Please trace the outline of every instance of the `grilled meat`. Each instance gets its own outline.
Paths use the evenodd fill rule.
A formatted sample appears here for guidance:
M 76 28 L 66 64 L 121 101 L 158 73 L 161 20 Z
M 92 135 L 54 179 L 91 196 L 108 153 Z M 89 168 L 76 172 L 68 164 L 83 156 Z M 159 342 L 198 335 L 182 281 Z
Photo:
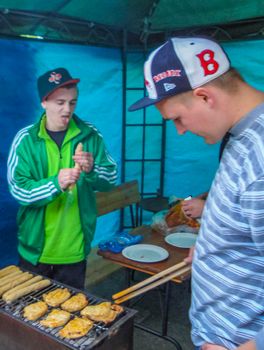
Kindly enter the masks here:
M 41 301 L 30 304 L 23 309 L 23 316 L 29 320 L 34 321 L 41 317 L 42 316 L 48 311 L 48 307 L 46 303 L 42 301 Z
M 81 311 L 81 315 L 90 319 L 94 321 L 101 322 L 105 322 L 103 323 L 107 324 L 113 321 L 123 310 L 121 306 L 114 304 L 112 306 L 111 302 L 105 302 L 95 305 L 91 305 L 86 307 Z
M 56 307 L 58 306 L 67 300 L 71 295 L 68 289 L 66 288 L 58 288 L 48 293 L 43 294 L 43 298 L 44 300 L 49 306 Z
M 86 306 L 88 305 L 88 301 L 85 295 L 81 293 L 79 293 L 66 300 L 62 305 L 61 303 L 61 308 L 64 310 L 71 312 L 75 312 L 81 310 Z
M 64 338 L 75 339 L 86 335 L 93 326 L 93 322 L 87 319 L 77 317 L 67 323 L 66 326 L 59 331 L 59 335 Z
M 71 316 L 72 315 L 68 312 L 63 310 L 57 309 L 53 309 L 47 316 L 46 318 L 40 321 L 40 324 L 46 327 L 55 328 L 55 327 L 64 326 L 69 320 Z

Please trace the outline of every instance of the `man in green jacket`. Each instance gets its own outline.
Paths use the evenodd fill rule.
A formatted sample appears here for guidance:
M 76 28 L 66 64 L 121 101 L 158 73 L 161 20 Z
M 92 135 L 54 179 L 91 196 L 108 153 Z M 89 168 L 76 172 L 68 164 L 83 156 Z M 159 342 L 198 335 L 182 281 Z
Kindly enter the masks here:
M 49 277 L 77 288 L 84 288 L 86 261 L 94 234 L 96 222 L 96 205 L 94 191 L 106 191 L 111 189 L 115 183 L 117 175 L 115 163 L 105 148 L 102 136 L 94 126 L 79 119 L 74 113 L 78 96 L 77 84 L 80 79 L 73 79 L 67 70 L 63 68 L 58 68 L 47 72 L 38 78 L 38 90 L 44 113 L 36 124 L 28 126 L 18 132 L 12 143 L 8 160 L 8 180 L 10 191 L 20 205 L 17 219 L 18 225 L 18 239 L 19 265 L 26 269 Z

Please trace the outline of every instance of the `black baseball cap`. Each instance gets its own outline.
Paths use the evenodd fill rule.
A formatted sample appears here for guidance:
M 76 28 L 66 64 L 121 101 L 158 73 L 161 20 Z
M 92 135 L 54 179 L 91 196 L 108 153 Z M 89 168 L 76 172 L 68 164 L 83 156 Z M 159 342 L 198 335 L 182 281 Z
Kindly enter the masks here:
M 45 73 L 39 77 L 37 83 L 39 95 L 41 102 L 45 100 L 49 95 L 59 88 L 71 84 L 76 84 L 81 80 L 77 78 L 73 78 L 68 71 L 64 68 L 56 68 Z

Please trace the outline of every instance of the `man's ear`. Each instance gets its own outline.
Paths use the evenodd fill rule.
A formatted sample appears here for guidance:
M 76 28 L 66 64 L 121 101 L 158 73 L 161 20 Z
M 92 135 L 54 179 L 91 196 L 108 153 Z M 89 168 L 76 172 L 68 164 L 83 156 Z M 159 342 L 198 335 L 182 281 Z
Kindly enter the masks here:
M 193 93 L 194 97 L 200 98 L 201 99 L 211 107 L 214 103 L 215 101 L 213 91 L 212 91 L 206 87 L 199 87 L 195 89 L 194 88 Z
M 45 100 L 41 102 L 41 105 L 43 109 L 46 109 L 46 101 Z

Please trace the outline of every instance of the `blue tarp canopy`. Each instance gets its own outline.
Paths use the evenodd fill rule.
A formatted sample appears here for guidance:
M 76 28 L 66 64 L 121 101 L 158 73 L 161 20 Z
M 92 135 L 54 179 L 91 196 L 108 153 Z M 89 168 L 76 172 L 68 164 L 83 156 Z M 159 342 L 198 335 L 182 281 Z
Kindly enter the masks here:
M 234 0 L 205 0 L 201 1 L 193 0 L 105 0 L 88 0 L 54 0 L 50 1 L 34 0 L 0 0 L 0 33 L 12 36 L 23 35 L 41 36 L 51 40 L 66 41 L 120 47 L 124 45 L 124 39 L 130 46 L 141 47 L 157 44 L 164 41 L 164 38 L 170 35 L 192 33 L 206 33 L 224 40 L 231 40 L 243 37 L 261 36 L 263 32 L 263 25 L 264 5 L 263 0 L 238 1 Z
M 169 0 L 153 1 L 100 1 L 100 7 L 95 0 L 87 1 L 6 1 L 0 1 L 0 80 L 2 88 L 0 96 L 0 125 L 1 131 L 0 146 L 0 215 L 0 267 L 16 261 L 16 218 L 17 204 L 8 191 L 6 179 L 6 162 L 11 141 L 18 130 L 38 120 L 41 110 L 36 88 L 36 80 L 38 76 L 49 69 L 62 66 L 70 70 L 73 76 L 80 77 L 80 95 L 76 112 L 81 118 L 95 124 L 103 135 L 108 149 L 117 162 L 120 170 L 122 165 L 124 86 L 124 51 L 126 51 L 126 65 L 127 87 L 143 86 L 142 70 L 144 59 L 143 47 L 147 50 L 152 46 L 159 44 L 169 33 L 186 31 L 193 34 L 214 27 L 216 31 L 209 34 L 224 33 L 224 47 L 230 56 L 232 64 L 250 84 L 263 90 L 264 72 L 262 59 L 264 55 L 264 41 L 259 26 L 263 21 L 264 1 L 232 1 L 228 0 L 199 2 L 192 0 L 182 2 Z M 218 165 L 218 145 L 206 145 L 202 139 L 193 135 L 178 136 L 172 123 L 167 123 L 165 132 L 166 136 L 164 178 L 164 195 L 188 196 L 197 194 L 208 190 Z M 148 137 L 144 141 L 138 128 L 131 128 L 126 138 L 127 158 L 141 158 L 141 142 L 146 142 L 146 152 L 149 159 L 160 156 L 160 135 L 154 127 L 149 126 L 146 133 Z M 119 224 L 119 214 L 113 213 L 100 218 L 93 244 L 115 233 Z M 151 165 L 145 169 L 147 191 L 155 192 L 158 187 L 156 175 L 159 170 Z M 161 117 L 154 107 L 149 107 L 146 120 L 149 124 L 160 123 Z M 140 179 L 141 169 L 131 165 L 126 170 L 126 180 Z M 128 123 L 140 123 L 143 117 L 142 111 L 127 114 Z M 127 104 L 134 102 L 139 97 L 135 92 L 126 96 Z M 30 40 L 25 38 L 32 35 L 41 37 L 41 40 Z M 145 223 L 150 223 L 150 216 L 145 218 Z M 121 182 L 121 169 L 118 176 Z M 241 35 L 243 39 L 235 40 Z M 243 24 L 239 29 L 238 22 Z M 125 40 L 124 30 L 127 36 Z

